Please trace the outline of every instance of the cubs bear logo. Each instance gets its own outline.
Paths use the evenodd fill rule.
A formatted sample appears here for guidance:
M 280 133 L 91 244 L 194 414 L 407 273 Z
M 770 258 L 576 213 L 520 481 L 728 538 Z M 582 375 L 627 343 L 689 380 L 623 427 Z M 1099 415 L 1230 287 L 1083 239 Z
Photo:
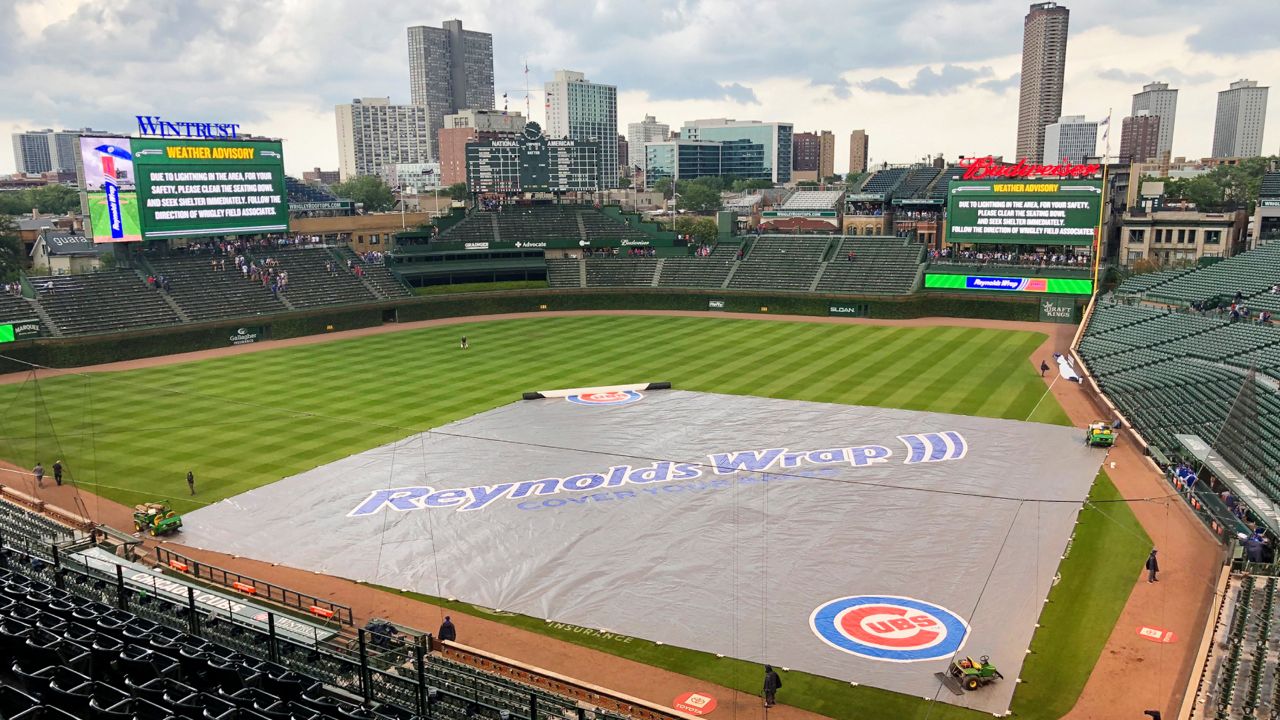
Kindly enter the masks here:
M 583 405 L 621 405 L 638 401 L 644 397 L 640 392 L 633 390 L 591 392 L 572 395 L 568 395 L 566 399 L 571 402 Z
M 964 619 L 943 607 L 911 598 L 880 595 L 842 597 L 828 602 L 815 609 L 810 618 L 811 629 L 822 641 L 839 650 L 865 658 L 893 662 L 917 662 L 951 657 L 963 647 L 969 628 Z

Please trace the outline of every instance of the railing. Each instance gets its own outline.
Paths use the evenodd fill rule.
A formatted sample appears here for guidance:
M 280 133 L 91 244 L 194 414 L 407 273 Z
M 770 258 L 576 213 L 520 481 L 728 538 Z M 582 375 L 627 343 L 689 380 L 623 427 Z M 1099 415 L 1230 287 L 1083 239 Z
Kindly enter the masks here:
M 163 547 L 157 546 L 155 552 L 158 564 L 167 569 L 187 574 L 253 597 L 294 609 L 325 619 L 331 619 L 349 627 L 355 623 L 351 607 L 286 588 L 275 584 L 247 576 L 176 553 Z
M 689 716 L 541 671 L 485 656 L 452 644 L 436 643 L 441 655 L 432 655 L 432 636 L 405 633 L 391 638 L 362 629 L 334 639 L 308 642 L 276 632 L 277 622 L 288 622 L 287 616 L 266 612 L 266 632 L 233 613 L 212 613 L 197 603 L 197 589 L 189 584 L 185 602 L 171 593 L 149 590 L 134 577 L 126 578 L 134 569 L 116 563 L 113 570 L 84 564 L 56 546 L 37 547 L 38 541 L 11 534 L 0 536 L 0 566 L 89 601 L 100 602 L 177 631 L 204 638 L 254 659 L 275 663 L 301 675 L 361 697 L 366 703 L 381 702 L 413 713 L 418 717 L 432 717 L 432 708 L 445 706 L 467 710 L 472 717 L 496 720 L 620 720 L 626 716 L 648 720 L 693 720 Z M 474 672 L 485 676 L 486 683 L 504 683 L 505 692 L 486 696 L 441 687 L 428 681 L 428 667 L 435 676 L 449 664 L 444 653 L 472 657 Z M 589 697 L 606 707 L 591 707 L 579 701 Z M 562 695 L 550 697 L 558 689 Z

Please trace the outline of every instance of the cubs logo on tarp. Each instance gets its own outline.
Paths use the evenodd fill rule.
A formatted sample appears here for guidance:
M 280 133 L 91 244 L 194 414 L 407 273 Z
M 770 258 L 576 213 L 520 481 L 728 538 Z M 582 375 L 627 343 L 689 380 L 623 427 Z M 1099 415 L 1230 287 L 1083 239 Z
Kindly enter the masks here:
M 567 401 L 583 405 L 621 405 L 638 401 L 644 397 L 640 392 L 633 390 L 624 390 L 620 391 L 595 392 L 570 395 L 566 396 Z
M 835 648 L 864 658 L 893 662 L 913 662 L 949 658 L 963 647 L 969 627 L 963 618 L 940 606 L 911 598 L 885 595 L 849 596 L 830 601 L 816 608 L 810 618 L 811 629 L 821 640 Z

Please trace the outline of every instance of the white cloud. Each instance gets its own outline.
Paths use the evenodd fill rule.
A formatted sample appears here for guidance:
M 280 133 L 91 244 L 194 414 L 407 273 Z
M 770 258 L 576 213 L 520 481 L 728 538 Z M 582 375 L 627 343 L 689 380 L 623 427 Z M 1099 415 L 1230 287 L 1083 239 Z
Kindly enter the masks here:
M 394 102 L 408 101 L 405 27 L 460 17 L 468 28 L 494 34 L 497 96 L 507 91 L 512 109 L 522 109 L 527 61 L 534 119 L 542 119 L 542 85 L 558 67 L 582 70 L 591 80 L 619 85 L 619 129 L 651 113 L 675 127 L 694 118 L 723 116 L 793 122 L 798 130 L 831 129 L 837 136 L 837 169 L 844 169 L 850 129 L 867 128 L 875 160 L 907 163 L 928 154 L 1013 154 L 1024 5 L 988 0 L 813 0 L 804 4 L 764 1 L 746 8 L 732 0 L 656 0 L 650 3 L 526 1 L 516 10 L 501 0 L 442 0 L 426 6 L 381 0 L 191 0 L 170 4 L 131 0 L 0 0 L 0 24 L 19 28 L 0 45 L 0 130 L 87 126 L 129 132 L 134 114 L 158 114 L 177 119 L 237 121 L 256 132 L 284 137 L 290 171 L 336 164 L 333 105 L 360 96 L 391 96 Z M 1129 0 L 1122 19 L 1107 0 L 1068 0 L 1072 11 L 1064 113 L 1103 117 L 1110 107 L 1117 127 L 1145 78 L 1167 80 L 1181 90 L 1174 153 L 1198 158 L 1209 151 L 1217 91 L 1242 76 L 1273 85 L 1280 62 L 1280 5 L 1271 0 L 1243 0 L 1225 7 L 1188 0 Z M 8 137 L 0 138 L 0 174 L 14 169 Z M 1272 103 L 1269 139 L 1280 137 L 1279 99 Z

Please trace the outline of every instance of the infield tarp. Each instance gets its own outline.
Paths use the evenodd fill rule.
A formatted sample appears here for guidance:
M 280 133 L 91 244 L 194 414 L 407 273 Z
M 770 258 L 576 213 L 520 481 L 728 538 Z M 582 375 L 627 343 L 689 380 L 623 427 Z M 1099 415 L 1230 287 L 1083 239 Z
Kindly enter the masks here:
M 663 390 L 618 398 L 621 404 L 589 405 L 562 398 L 519 402 L 329 464 L 215 504 L 185 517 L 185 544 L 558 621 L 756 661 L 1000 713 L 1007 710 L 1037 618 L 1103 453 L 1084 446 L 1081 431 L 1066 427 L 920 412 Z M 955 655 L 991 655 L 1008 680 L 959 698 L 940 688 L 934 675 Z

